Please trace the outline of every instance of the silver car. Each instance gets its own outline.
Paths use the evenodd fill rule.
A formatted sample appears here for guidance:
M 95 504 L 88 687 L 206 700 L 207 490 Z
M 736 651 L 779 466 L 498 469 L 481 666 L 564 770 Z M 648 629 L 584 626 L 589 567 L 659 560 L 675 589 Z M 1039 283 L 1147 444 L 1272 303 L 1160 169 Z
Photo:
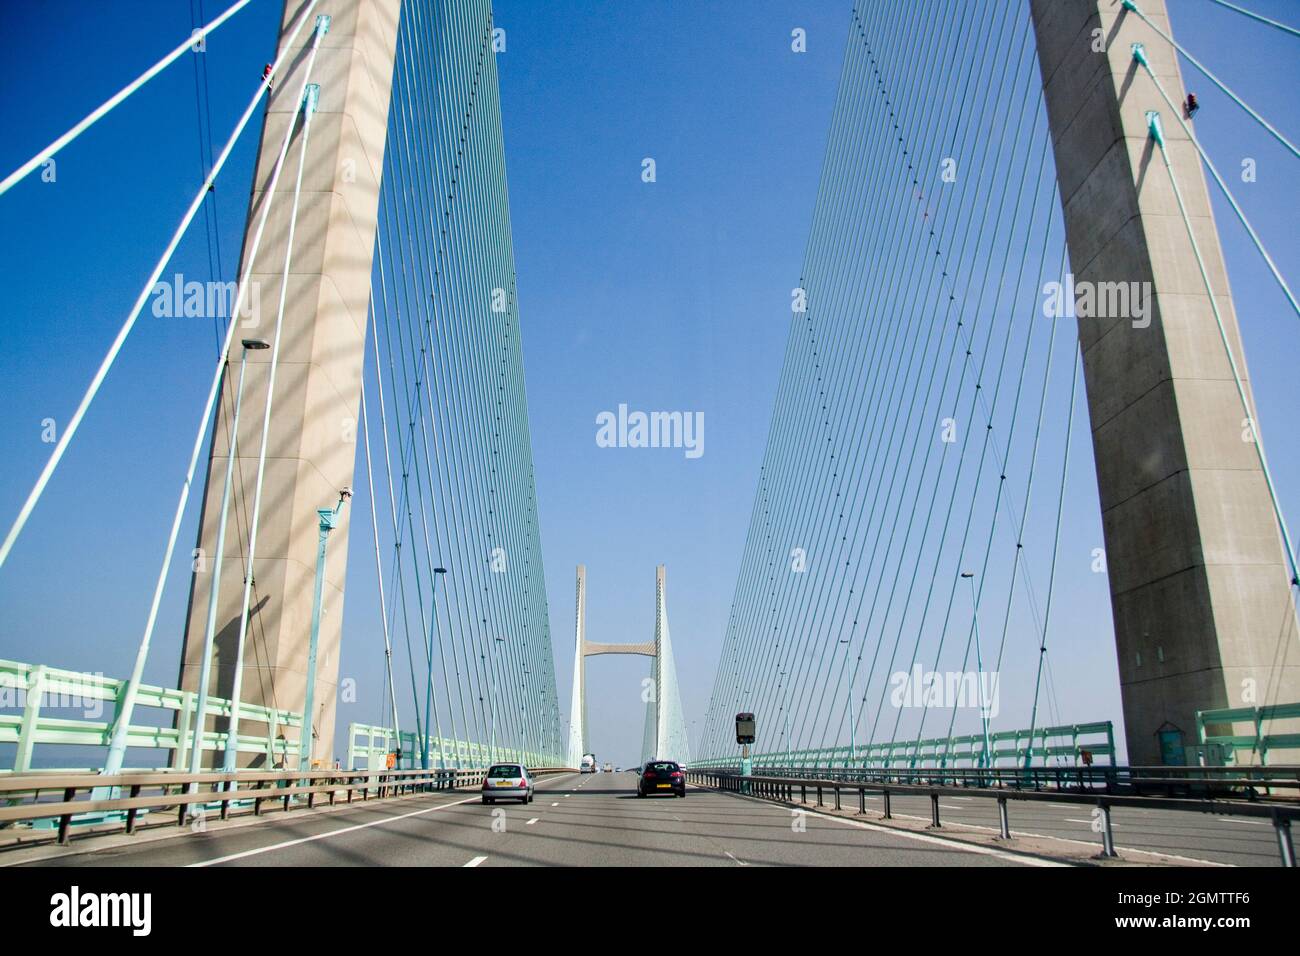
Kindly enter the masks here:
M 525 804 L 533 802 L 535 789 L 533 781 L 525 766 L 515 763 L 499 763 L 488 768 L 482 786 L 482 804 L 493 804 L 499 799 L 516 799 Z

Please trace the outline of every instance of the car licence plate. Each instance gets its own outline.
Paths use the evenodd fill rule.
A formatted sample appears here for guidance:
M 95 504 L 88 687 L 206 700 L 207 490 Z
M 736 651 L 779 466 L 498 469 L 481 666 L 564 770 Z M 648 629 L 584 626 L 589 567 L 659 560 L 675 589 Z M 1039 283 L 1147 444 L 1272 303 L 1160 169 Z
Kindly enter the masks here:
M 673 785 L 666 783 L 661 783 L 656 786 L 661 789 L 669 788 Z
M 497 787 L 510 787 L 512 788 L 517 786 L 514 782 L 508 781 L 498 781 L 496 784 Z

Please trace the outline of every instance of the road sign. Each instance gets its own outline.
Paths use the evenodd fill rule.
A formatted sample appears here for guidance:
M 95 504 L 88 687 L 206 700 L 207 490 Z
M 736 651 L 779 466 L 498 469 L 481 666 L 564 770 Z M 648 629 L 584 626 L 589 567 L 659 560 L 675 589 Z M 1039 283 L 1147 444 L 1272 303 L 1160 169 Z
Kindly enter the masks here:
M 756 729 L 754 713 L 738 713 L 736 717 L 736 739 L 738 744 L 751 744 L 755 742 L 755 735 Z

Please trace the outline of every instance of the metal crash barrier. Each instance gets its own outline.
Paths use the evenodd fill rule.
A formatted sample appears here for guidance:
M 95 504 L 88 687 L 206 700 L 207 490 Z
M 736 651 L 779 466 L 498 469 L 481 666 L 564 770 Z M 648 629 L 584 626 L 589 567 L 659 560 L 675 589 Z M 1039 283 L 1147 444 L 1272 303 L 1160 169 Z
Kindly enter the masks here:
M 134 833 L 142 812 L 175 811 L 179 826 L 211 808 L 225 821 L 233 813 L 260 815 L 268 805 L 287 812 L 296 806 L 313 810 L 321 800 L 331 807 L 341 800 L 346 803 L 481 786 L 486 769 L 435 769 L 427 770 L 346 770 L 203 772 L 195 774 L 164 771 L 110 775 L 61 771 L 6 775 L 0 782 L 0 828 L 57 820 L 57 842 L 67 844 L 74 822 L 121 826 L 128 833 Z M 572 772 L 571 768 L 542 767 L 529 770 L 535 776 Z
M 825 807 L 829 795 L 835 809 L 842 809 L 841 794 L 856 794 L 859 814 L 865 814 L 867 795 L 883 797 L 883 818 L 892 819 L 891 795 L 929 796 L 932 828 L 941 828 L 939 798 L 945 796 L 984 798 L 997 802 L 1000 839 L 1011 839 L 1009 803 L 1015 801 L 1084 805 L 1095 808 L 1101 825 L 1101 857 L 1116 857 L 1111 817 L 1113 809 L 1153 809 L 1269 819 L 1273 824 L 1283 867 L 1295 867 L 1296 859 L 1290 824 L 1300 816 L 1300 805 L 1292 796 L 1284 800 L 1193 795 L 1195 789 L 1242 787 L 1245 782 L 1251 790 L 1300 788 L 1300 767 L 1263 767 L 1243 782 L 1243 768 L 1180 768 L 1185 772 L 1175 773 L 1173 768 L 1097 768 L 1111 773 L 1097 777 L 1099 786 L 1045 786 L 1045 778 L 1038 778 L 1038 785 L 1025 785 L 1023 773 L 1008 772 L 1008 778 L 998 779 L 991 770 L 972 771 L 969 786 L 956 782 L 964 775 L 949 768 L 900 770 L 887 772 L 801 769 L 793 773 L 769 769 L 747 776 L 734 769 L 689 769 L 686 778 L 701 787 L 784 803 L 807 805 L 811 796 L 818 807 Z M 1150 796 L 1141 794 L 1141 788 L 1170 787 L 1184 787 L 1189 796 Z M 1122 778 L 1127 792 L 1122 792 L 1118 782 Z

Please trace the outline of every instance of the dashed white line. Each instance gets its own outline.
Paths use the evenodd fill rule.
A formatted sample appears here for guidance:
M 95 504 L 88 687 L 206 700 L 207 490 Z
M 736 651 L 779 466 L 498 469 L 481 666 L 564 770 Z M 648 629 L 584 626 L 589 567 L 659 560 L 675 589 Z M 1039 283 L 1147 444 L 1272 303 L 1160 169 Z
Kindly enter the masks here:
M 478 866 L 488 858 L 485 856 L 476 856 L 463 865 L 464 867 L 469 868 Z
M 551 807 L 556 807 L 559 805 L 558 802 L 553 802 L 551 805 Z
M 538 822 L 539 818 L 535 817 L 526 821 L 526 825 L 532 825 Z
M 724 851 L 725 855 L 738 865 L 741 866 L 746 866 L 749 864 L 740 860 L 736 857 L 729 851 Z

